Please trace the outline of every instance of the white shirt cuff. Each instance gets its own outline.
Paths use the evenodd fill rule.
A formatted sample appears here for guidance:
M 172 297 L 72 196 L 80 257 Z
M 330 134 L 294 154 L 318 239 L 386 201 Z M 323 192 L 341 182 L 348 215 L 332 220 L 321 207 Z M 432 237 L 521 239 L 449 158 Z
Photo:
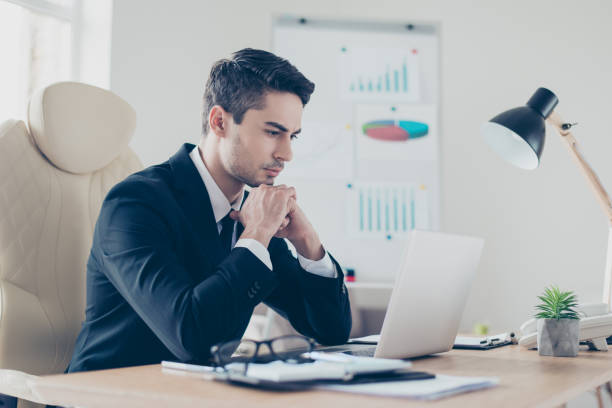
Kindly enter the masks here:
M 245 248 L 249 250 L 263 263 L 271 270 L 273 269 L 270 256 L 268 250 L 258 241 L 254 239 L 246 238 L 242 238 L 237 241 L 234 248 L 241 247 Z
M 314 274 L 324 277 L 329 278 L 335 278 L 338 276 L 336 268 L 327 252 L 326 251 L 323 258 L 317 261 L 308 259 L 302 256 L 298 252 L 297 257 L 299 262 L 302 268 L 308 272 Z

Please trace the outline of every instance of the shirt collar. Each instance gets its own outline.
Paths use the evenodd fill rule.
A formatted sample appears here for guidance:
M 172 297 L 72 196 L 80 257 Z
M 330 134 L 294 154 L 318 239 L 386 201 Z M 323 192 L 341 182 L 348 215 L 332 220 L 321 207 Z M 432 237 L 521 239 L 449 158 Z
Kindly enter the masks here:
M 244 197 L 244 189 L 243 189 L 239 198 L 235 202 L 230 205 L 228 200 L 220 188 L 214 180 L 212 176 L 206 167 L 200 155 L 198 146 L 196 145 L 189 155 L 197 170 L 201 177 L 208 192 L 210 199 L 216 223 L 220 222 L 228 213 L 232 209 L 239 211 Z

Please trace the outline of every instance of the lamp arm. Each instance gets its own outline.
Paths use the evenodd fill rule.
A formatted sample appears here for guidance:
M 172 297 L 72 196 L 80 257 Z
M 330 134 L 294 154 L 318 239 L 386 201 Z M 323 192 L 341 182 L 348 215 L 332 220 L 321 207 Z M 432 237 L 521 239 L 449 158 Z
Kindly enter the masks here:
M 547 121 L 553 125 L 565 142 L 572 156 L 587 179 L 595 194 L 609 222 L 612 226 L 612 203 L 606 191 L 598 177 L 579 151 L 578 145 L 576 140 L 569 130 L 563 128 L 563 124 L 565 123 L 557 113 L 553 111 L 548 118 Z
M 567 145 L 576 162 L 587 179 L 603 209 L 608 219 L 609 225 L 608 247 L 604 279 L 603 298 L 603 302 L 608 305 L 608 311 L 610 311 L 610 307 L 612 303 L 612 205 L 609 197 L 601 182 L 595 173 L 579 151 L 576 140 L 569 130 L 569 128 L 564 128 L 564 122 L 558 114 L 554 110 L 546 120 L 553 125 Z

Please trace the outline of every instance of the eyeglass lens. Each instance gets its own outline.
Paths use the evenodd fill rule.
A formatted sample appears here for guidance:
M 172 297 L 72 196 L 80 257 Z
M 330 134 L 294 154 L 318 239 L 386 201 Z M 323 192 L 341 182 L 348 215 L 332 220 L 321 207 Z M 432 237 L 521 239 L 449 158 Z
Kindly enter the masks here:
M 299 357 L 300 354 L 311 351 L 312 347 L 307 338 L 295 336 L 286 336 L 271 340 L 270 345 L 272 352 L 279 358 L 283 359 Z
M 300 354 L 312 351 L 312 344 L 307 338 L 299 336 L 285 336 L 261 342 L 245 339 L 232 341 L 220 344 L 214 347 L 214 358 L 216 363 L 220 365 L 225 365 L 234 362 L 252 362 L 258 360 L 266 362 L 276 359 L 286 360 L 299 358 Z

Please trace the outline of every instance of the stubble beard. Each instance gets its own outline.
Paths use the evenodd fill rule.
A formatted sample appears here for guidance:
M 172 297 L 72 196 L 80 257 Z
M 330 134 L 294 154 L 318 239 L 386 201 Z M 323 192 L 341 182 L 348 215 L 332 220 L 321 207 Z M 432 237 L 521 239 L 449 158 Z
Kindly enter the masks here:
M 231 176 L 243 183 L 253 188 L 258 186 L 263 183 L 256 181 L 256 169 L 254 172 L 248 168 L 248 163 L 245 162 L 244 158 L 248 157 L 248 153 L 241 144 L 240 139 L 240 135 L 236 134 L 232 141 L 232 148 L 229 156 L 228 165 L 228 170 Z
M 262 184 L 273 185 L 275 180 L 267 178 L 262 182 L 257 181 L 257 174 L 259 170 L 266 168 L 284 168 L 284 163 L 275 161 L 263 165 L 261 169 L 252 169 L 248 167 L 250 161 L 245 161 L 244 158 L 248 156 L 248 152 L 241 143 L 240 134 L 236 134 L 232 141 L 232 148 L 228 162 L 228 170 L 231 176 L 252 188 L 256 187 Z

